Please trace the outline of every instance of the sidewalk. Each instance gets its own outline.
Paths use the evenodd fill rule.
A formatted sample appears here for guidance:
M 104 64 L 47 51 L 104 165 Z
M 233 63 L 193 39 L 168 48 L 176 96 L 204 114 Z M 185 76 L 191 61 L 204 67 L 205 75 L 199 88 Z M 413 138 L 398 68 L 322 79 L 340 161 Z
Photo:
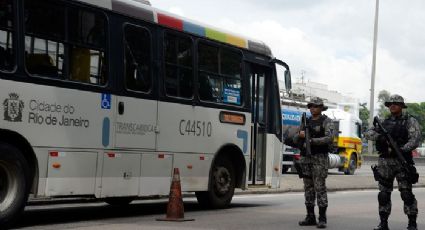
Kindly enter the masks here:
M 350 190 L 355 190 L 378 189 L 378 183 L 374 179 L 372 173 L 366 170 L 370 170 L 370 162 L 368 162 L 362 166 L 362 171 L 358 172 L 356 171 L 355 175 L 344 175 L 341 173 L 337 173 L 336 169 L 332 170 L 331 169 L 326 182 L 328 192 Z M 236 194 L 265 194 L 274 193 L 297 192 L 303 192 L 303 181 L 299 178 L 297 174 L 289 173 L 291 174 L 283 174 L 280 179 L 280 188 L 276 189 L 271 189 L 269 188 L 252 186 L 247 190 L 243 191 L 239 189 L 236 190 Z M 425 187 L 425 175 L 420 172 L 419 182 L 413 186 L 414 188 L 419 187 Z M 394 190 L 398 189 L 397 188 L 397 184 L 395 180 L 394 185 Z
M 355 190 L 378 189 L 377 181 L 376 183 L 373 177 L 369 176 L 357 176 L 335 175 L 329 175 L 326 181 L 327 189 L 330 192 L 334 191 Z M 303 181 L 295 174 L 283 174 L 280 179 L 280 188 L 276 189 L 272 189 L 263 187 L 251 187 L 247 190 L 243 191 L 239 189 L 236 190 L 236 194 L 265 194 L 274 193 L 297 192 L 304 192 Z M 420 187 L 425 187 L 425 181 L 421 181 L 416 185 L 420 185 Z
M 378 155 L 373 155 L 375 156 L 363 156 L 363 161 L 366 162 L 377 162 L 377 161 L 379 157 Z M 424 165 L 425 163 L 425 157 L 417 157 L 413 158 L 413 159 L 416 165 Z

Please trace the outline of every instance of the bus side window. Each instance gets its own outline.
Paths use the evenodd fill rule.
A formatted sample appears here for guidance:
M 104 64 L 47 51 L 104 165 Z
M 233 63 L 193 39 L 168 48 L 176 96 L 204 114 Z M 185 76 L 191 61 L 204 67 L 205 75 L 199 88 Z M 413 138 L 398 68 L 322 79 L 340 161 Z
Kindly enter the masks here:
M 223 98 L 223 79 L 219 77 L 212 76 L 208 76 L 208 79 L 209 85 L 213 88 L 211 89 L 212 93 L 212 100 L 210 101 L 219 102 L 217 103 L 222 102 Z
M 41 53 L 32 53 L 26 55 L 26 59 L 27 69 L 30 73 L 35 74 L 42 75 L 50 77 L 54 77 L 57 76 L 57 68 L 54 66 L 52 58 L 47 54 Z
M 104 71 L 105 67 L 104 55 L 106 38 L 105 37 L 106 20 L 104 15 L 77 8 L 69 8 L 68 13 L 68 26 L 70 39 L 74 44 L 70 46 L 70 55 L 69 59 L 70 71 L 70 80 L 100 85 L 103 85 L 107 80 L 106 72 Z
M 242 58 L 241 54 L 232 50 L 226 49 L 222 49 L 220 53 L 220 67 L 221 74 L 224 78 L 223 98 L 223 102 L 227 104 L 242 105 L 242 95 L 241 91 L 242 89 L 241 74 Z
M 12 70 L 15 65 L 15 61 L 13 49 L 13 14 L 12 8 L 13 10 L 13 0 L 4 0 L 0 2 L 0 70 L 4 70 L 8 71 Z
M 11 49 L 7 49 L 3 48 L 4 47 L 0 45 L 0 70 L 12 70 L 12 68 L 14 65 L 14 61 L 13 54 Z M 1 41 L 0 39 L 0 43 L 4 43 Z M 2 32 L 1 30 L 0 33 Z
M 227 48 L 214 46 L 201 43 L 198 50 L 199 52 L 199 80 L 200 88 L 199 94 L 201 100 L 227 104 L 240 105 L 242 104 L 242 89 L 241 72 L 242 58 L 241 54 Z
M 6 63 L 6 55 L 7 55 L 5 50 L 1 45 L 0 47 L 0 69 L 5 69 Z
M 76 47 L 72 47 L 70 50 L 70 78 L 71 80 L 83 82 L 90 83 L 90 50 L 85 48 Z
M 210 83 L 208 75 L 204 73 L 200 73 L 199 78 L 199 95 L 202 100 L 209 101 L 214 101 L 213 92 L 213 88 L 211 84 Z
M 220 96 L 220 91 L 222 87 L 219 79 L 217 79 L 218 75 L 219 67 L 218 57 L 219 53 L 219 48 L 209 45 L 200 42 L 198 49 L 198 57 L 199 71 L 198 78 L 200 86 L 199 91 L 199 95 L 201 100 L 205 101 L 220 102 L 221 100 Z
M 193 98 L 193 69 L 192 40 L 188 37 L 180 36 L 166 32 L 164 41 L 165 45 L 165 91 L 168 96 L 172 96 L 186 98 Z
M 125 55 L 125 83 L 127 89 L 144 92 L 148 92 L 151 88 L 152 81 L 151 78 L 151 60 L 150 56 L 151 52 L 151 40 L 150 35 L 147 29 L 140 27 L 127 24 L 124 29 Z
M 58 5 L 56 1 L 49 1 L 45 0 L 37 1 L 25 0 L 24 4 L 25 14 L 25 49 L 26 67 L 29 73 L 44 76 L 55 78 L 62 76 L 64 49 L 64 44 L 60 41 L 65 39 L 65 12 L 64 8 Z
M 25 20 L 25 39 L 26 67 L 29 73 L 52 78 L 60 78 L 75 81 L 99 85 L 104 85 L 107 81 L 107 74 L 105 62 L 106 40 L 105 36 L 106 20 L 105 16 L 100 13 L 93 12 L 84 8 L 68 5 L 64 2 L 53 0 L 24 0 Z

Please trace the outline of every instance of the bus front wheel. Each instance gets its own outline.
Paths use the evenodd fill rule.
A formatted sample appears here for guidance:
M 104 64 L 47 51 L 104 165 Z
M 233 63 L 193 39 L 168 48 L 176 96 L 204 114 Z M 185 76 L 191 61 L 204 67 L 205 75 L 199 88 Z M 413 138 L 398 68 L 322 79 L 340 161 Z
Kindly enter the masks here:
M 213 208 L 215 209 L 228 207 L 231 201 L 234 194 L 235 186 L 235 173 L 234 168 L 231 162 L 228 158 L 220 158 L 216 160 L 212 169 L 211 177 L 209 181 L 210 185 L 208 191 L 198 192 L 195 193 L 199 204 L 204 207 L 209 208 Z
M 6 226 L 6 228 L 12 224 L 16 220 L 23 210 L 28 198 L 29 184 L 27 178 L 29 178 L 29 170 L 28 165 L 20 150 L 13 146 L 5 143 L 0 143 L 0 226 Z

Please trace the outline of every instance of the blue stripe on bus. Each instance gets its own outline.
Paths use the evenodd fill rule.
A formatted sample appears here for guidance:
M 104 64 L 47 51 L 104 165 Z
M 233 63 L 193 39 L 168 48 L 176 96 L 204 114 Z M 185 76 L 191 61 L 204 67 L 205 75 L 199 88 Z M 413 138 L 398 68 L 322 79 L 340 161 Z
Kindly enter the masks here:
M 183 30 L 187 32 L 188 32 L 201 36 L 205 37 L 206 35 L 205 28 L 195 24 L 189 22 L 183 21 Z
M 248 137 L 248 132 L 244 130 L 237 130 L 237 136 L 238 138 L 243 140 L 243 153 L 245 154 L 247 153 Z
M 109 145 L 110 129 L 110 119 L 107 117 L 106 116 L 103 120 L 102 135 L 102 144 L 105 148 L 106 147 Z

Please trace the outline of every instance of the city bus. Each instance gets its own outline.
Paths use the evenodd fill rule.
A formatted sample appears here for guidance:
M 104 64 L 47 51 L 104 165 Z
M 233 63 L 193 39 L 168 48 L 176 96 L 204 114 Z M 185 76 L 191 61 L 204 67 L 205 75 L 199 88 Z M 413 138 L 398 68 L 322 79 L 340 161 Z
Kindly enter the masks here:
M 124 205 L 139 197 L 168 195 L 173 169 L 179 167 L 182 192 L 194 192 L 200 204 L 212 208 L 225 208 L 231 201 L 236 188 L 247 189 L 250 184 L 274 188 L 279 187 L 282 133 L 277 67 L 284 71 L 282 75 L 290 90 L 290 73 L 288 65 L 273 56 L 270 48 L 263 43 L 188 20 L 154 8 L 144 1 L 128 0 L 0 0 L 0 133 L 0 227 L 15 222 L 30 198 L 87 197 L 97 198 L 114 205 Z

